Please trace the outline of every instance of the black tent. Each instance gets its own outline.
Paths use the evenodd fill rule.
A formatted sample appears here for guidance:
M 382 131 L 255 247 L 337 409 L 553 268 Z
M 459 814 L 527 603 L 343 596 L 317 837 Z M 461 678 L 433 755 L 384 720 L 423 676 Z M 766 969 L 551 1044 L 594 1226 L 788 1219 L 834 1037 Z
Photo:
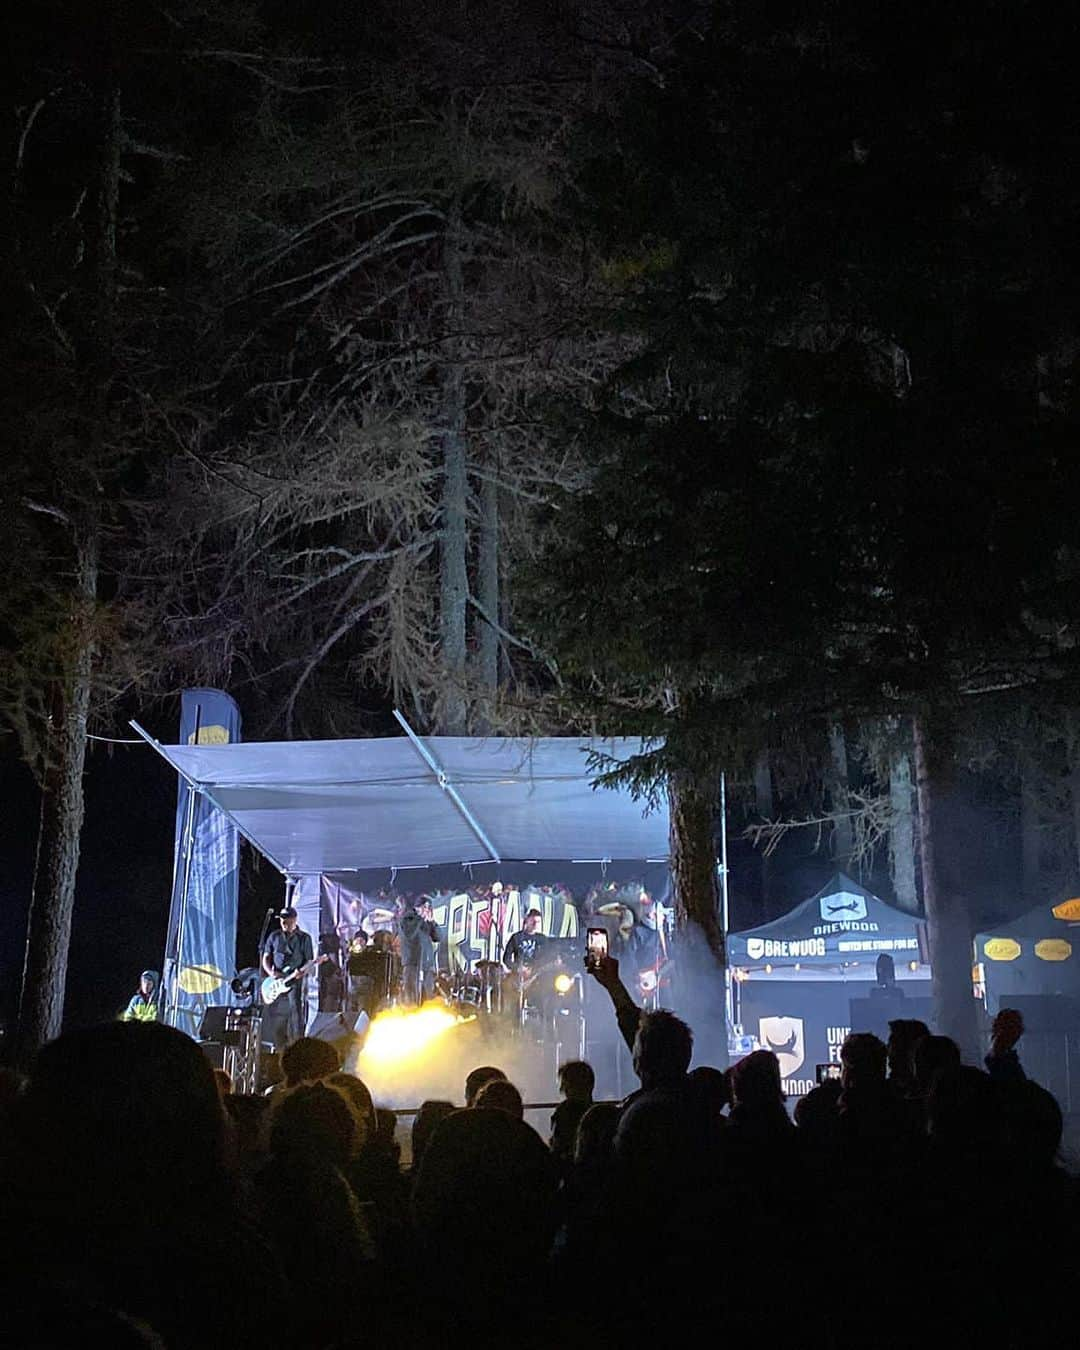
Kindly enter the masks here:
M 916 916 L 894 909 L 843 873 L 837 873 L 826 886 L 779 919 L 730 936 L 729 953 L 734 983 L 736 1014 L 747 1050 L 757 1046 L 775 1051 L 779 1058 L 785 1091 L 790 1098 L 804 1095 L 816 1084 L 815 1065 L 838 1063 L 840 1046 L 850 1030 L 867 1030 L 886 1035 L 889 1017 L 911 1017 L 930 1021 L 929 977 L 924 926 Z M 897 984 L 893 993 L 875 990 L 875 966 L 881 953 L 892 957 Z

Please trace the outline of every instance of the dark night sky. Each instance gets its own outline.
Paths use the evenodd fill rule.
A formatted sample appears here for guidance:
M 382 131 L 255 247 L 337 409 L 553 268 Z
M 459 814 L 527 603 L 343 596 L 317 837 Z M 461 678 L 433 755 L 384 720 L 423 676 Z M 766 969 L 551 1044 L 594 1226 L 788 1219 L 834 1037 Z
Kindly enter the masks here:
M 161 967 L 169 905 L 176 796 L 176 776 L 148 746 L 108 746 L 96 743 L 88 759 L 86 782 L 86 821 L 83 829 L 64 1018 L 68 1025 L 82 1025 L 114 1016 L 134 991 L 140 969 Z M 0 940 L 0 1014 L 9 1025 L 16 1011 L 37 823 L 37 791 L 27 770 L 18 760 L 10 737 L 0 757 L 0 858 L 4 860 L 0 897 L 6 919 Z M 281 880 L 268 863 L 255 867 L 245 845 L 241 876 L 239 954 L 241 964 L 252 958 L 264 907 L 280 900 Z M 175 739 L 175 729 L 165 717 L 149 728 L 169 742 Z M 115 735 L 133 735 L 121 727 Z

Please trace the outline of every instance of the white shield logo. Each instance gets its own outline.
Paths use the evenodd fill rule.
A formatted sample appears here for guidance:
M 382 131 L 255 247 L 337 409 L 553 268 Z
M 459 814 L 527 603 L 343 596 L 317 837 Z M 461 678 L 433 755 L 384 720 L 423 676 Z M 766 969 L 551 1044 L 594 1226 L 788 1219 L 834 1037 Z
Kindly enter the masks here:
M 865 898 L 856 894 L 842 891 L 821 898 L 819 905 L 821 917 L 824 921 L 835 922 L 846 920 L 861 920 L 866 918 L 867 910 Z
M 761 958 L 764 953 L 764 940 L 760 938 L 747 938 L 747 955 L 750 960 L 757 960 Z
M 781 1078 L 789 1078 L 800 1068 L 804 1061 L 805 1053 L 803 1020 L 791 1017 L 764 1017 L 759 1020 L 759 1039 L 762 1049 L 769 1050 L 778 1056 Z

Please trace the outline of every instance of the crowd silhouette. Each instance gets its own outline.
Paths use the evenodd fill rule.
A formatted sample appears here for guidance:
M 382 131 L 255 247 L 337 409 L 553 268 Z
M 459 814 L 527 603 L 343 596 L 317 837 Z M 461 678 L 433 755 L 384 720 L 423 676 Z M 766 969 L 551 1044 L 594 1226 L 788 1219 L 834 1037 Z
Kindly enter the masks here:
M 402 1168 L 392 1113 L 380 1109 L 327 1043 L 303 1038 L 282 1055 L 283 1082 L 266 1097 L 236 1096 L 191 1039 L 161 1024 L 130 1021 L 67 1034 L 43 1049 L 25 1082 L 9 1071 L 0 1082 L 0 1146 L 4 1153 L 6 1344 L 51 1347 L 87 1337 L 115 1346 L 209 1347 L 254 1344 L 324 1347 L 538 1346 L 734 1338 L 831 1345 L 915 1345 L 965 1339 L 1015 1346 L 1068 1332 L 1077 1231 L 1077 1185 L 1059 1161 L 1063 1117 L 1054 1098 L 1026 1076 L 1017 1048 L 1023 1029 L 1015 1013 L 999 1014 L 984 1067 L 963 1064 L 955 1045 L 915 1021 L 892 1022 L 888 1045 L 871 1035 L 850 1035 L 841 1049 L 842 1078 L 821 1084 L 788 1113 L 775 1054 L 758 1050 L 726 1071 L 691 1066 L 693 1032 L 672 1013 L 634 1010 L 611 959 L 598 970 L 631 1048 L 640 1087 L 622 1103 L 593 1102 L 593 1071 L 580 1061 L 560 1068 L 562 1097 L 546 1142 L 525 1120 L 521 1094 L 496 1065 L 469 1074 L 462 1109 L 447 1101 L 425 1101 L 413 1120 L 411 1160 Z

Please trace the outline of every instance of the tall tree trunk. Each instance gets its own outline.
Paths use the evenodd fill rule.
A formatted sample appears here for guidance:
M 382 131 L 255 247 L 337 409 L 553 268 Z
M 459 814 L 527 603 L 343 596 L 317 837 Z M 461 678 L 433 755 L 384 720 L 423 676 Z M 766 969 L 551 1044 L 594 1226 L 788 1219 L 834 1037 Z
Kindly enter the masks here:
M 910 758 L 904 750 L 897 750 L 891 758 L 889 773 L 890 816 L 889 839 L 890 868 L 896 901 L 899 907 L 911 913 L 918 913 L 919 905 L 916 879 L 915 838 L 913 807 L 913 789 Z
M 1068 780 L 1069 786 L 1073 839 L 1073 857 L 1071 870 L 1073 875 L 1073 893 L 1080 891 L 1080 764 L 1075 764 L 1070 768 Z
M 436 730 L 447 735 L 464 735 L 467 728 L 467 711 L 464 688 L 467 653 L 468 572 L 467 567 L 467 510 L 468 488 L 466 441 L 465 382 L 459 359 L 459 343 L 455 338 L 447 353 L 444 380 L 443 483 L 441 502 L 440 578 L 440 647 L 444 686 L 439 701 Z M 460 206 L 456 203 L 447 226 L 445 250 L 445 271 L 449 297 L 448 326 L 453 332 L 462 310 L 463 284 L 460 231 Z
M 1064 714 L 1064 723 L 1069 767 L 1067 776 L 1072 834 L 1072 856 L 1069 871 L 1071 878 L 1071 894 L 1080 894 L 1080 713 L 1071 709 Z
M 724 1068 L 727 1062 L 726 969 L 726 937 L 721 926 L 715 826 L 719 772 L 709 774 L 676 776 L 669 784 L 670 836 L 670 862 L 675 899 L 676 925 L 679 942 L 677 975 L 680 1010 L 684 1010 L 695 1032 L 699 1055 L 708 1063 Z
M 477 626 L 476 665 L 480 681 L 484 688 L 493 691 L 497 688 L 499 676 L 499 634 L 494 624 L 499 623 L 500 595 L 499 539 L 499 485 L 487 476 L 482 481 L 480 495 L 480 522 L 477 557 L 477 598 L 481 612 Z
M 19 1005 L 16 1056 L 20 1064 L 27 1067 L 42 1044 L 61 1033 L 68 959 L 84 807 L 84 772 L 94 650 L 92 627 L 98 580 L 98 541 L 96 529 L 90 529 L 77 542 L 77 583 L 72 620 L 74 655 L 68 674 L 57 682 L 43 774 L 40 819 Z
M 84 774 L 93 669 L 96 655 L 95 632 L 101 545 L 97 474 L 104 459 L 112 392 L 115 351 L 117 275 L 117 223 L 121 159 L 120 87 L 113 43 L 115 14 L 108 8 L 95 35 L 95 102 L 97 163 L 86 209 L 85 281 L 73 311 L 82 313 L 76 345 L 81 408 L 76 434 L 84 438 L 85 459 L 90 468 L 80 487 L 57 482 L 58 518 L 67 520 L 74 566 L 70 622 L 52 695 L 53 710 L 45 744 L 40 820 L 20 994 L 16 1056 L 26 1066 L 41 1045 L 61 1032 L 84 803 Z
M 853 846 L 853 835 L 848 796 L 848 766 L 845 734 L 842 725 L 835 724 L 829 728 L 829 752 L 828 789 L 833 811 L 843 813 L 835 818 L 832 839 L 832 856 L 837 865 L 846 870 L 850 869 Z
M 968 1063 L 980 1062 L 975 998 L 972 987 L 972 930 L 961 886 L 949 861 L 948 843 L 941 819 L 946 792 L 949 784 L 953 729 L 945 716 L 920 713 L 914 719 L 914 749 L 918 811 L 920 860 L 932 966 L 932 991 L 936 1031 L 955 1040 Z
M 758 816 L 763 820 L 772 820 L 774 813 L 774 799 L 773 795 L 770 757 L 767 750 L 763 750 L 756 759 L 754 769 L 755 806 Z M 765 915 L 770 914 L 774 875 L 773 857 L 762 849 L 760 860 L 760 875 L 763 910 Z

